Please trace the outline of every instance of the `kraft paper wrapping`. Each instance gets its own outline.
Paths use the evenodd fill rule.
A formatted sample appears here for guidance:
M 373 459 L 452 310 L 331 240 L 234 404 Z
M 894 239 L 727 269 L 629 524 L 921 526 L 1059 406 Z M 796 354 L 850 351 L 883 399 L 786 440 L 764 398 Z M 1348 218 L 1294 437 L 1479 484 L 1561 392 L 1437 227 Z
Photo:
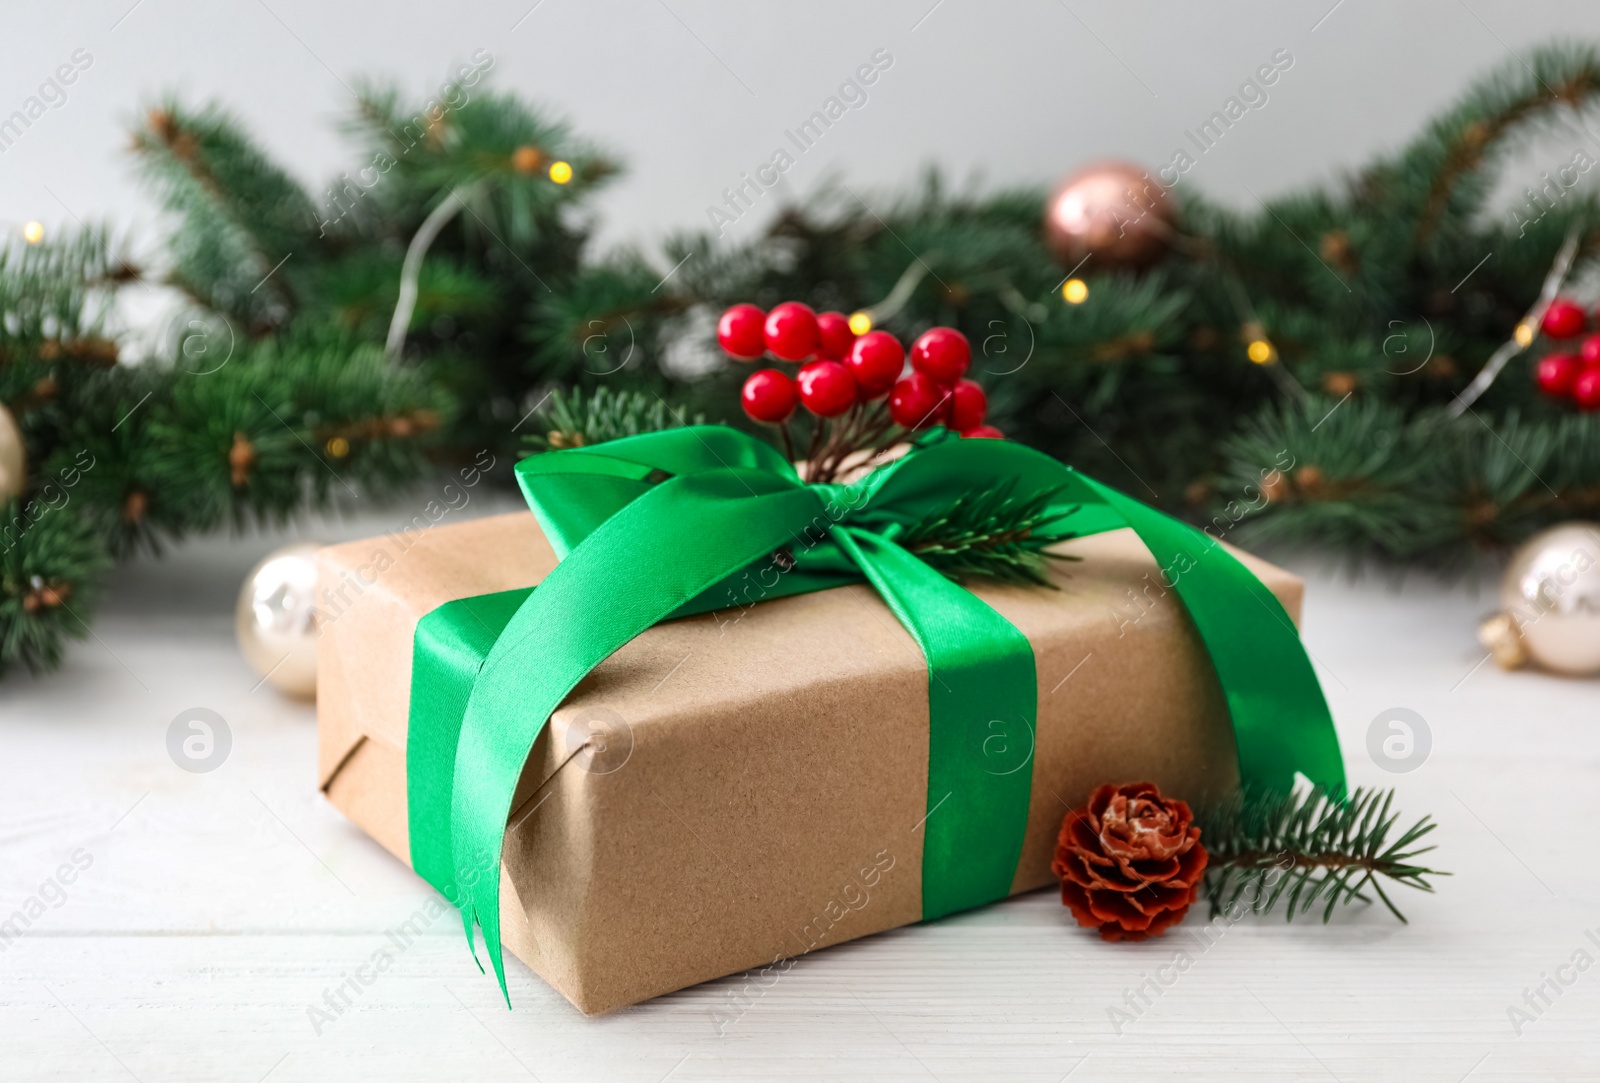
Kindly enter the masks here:
M 648 630 L 596 669 L 563 704 L 534 749 L 515 800 L 500 870 L 505 946 L 587 1014 L 602 1013 L 677 989 L 920 920 L 921 824 L 927 812 L 927 668 L 917 648 L 869 586 L 857 585 L 670 622 Z M 1151 779 L 1168 793 L 1192 799 L 1236 786 L 1237 765 L 1220 689 L 1175 593 L 1163 590 L 1154 560 L 1130 529 L 1066 542 L 1060 550 L 1083 558 L 1053 570 L 1057 590 L 974 582 L 970 587 L 1029 637 L 1039 679 L 1037 740 L 995 724 L 979 750 L 999 771 L 1032 769 L 1033 787 L 1026 840 L 1012 893 L 1044 886 L 1062 816 L 1100 783 Z M 413 633 L 418 619 L 445 601 L 536 584 L 556 561 L 532 514 L 516 513 L 327 547 L 320 551 L 318 683 L 319 784 L 336 807 L 404 862 L 409 856 L 405 756 Z M 1232 549 L 1298 620 L 1303 589 L 1298 577 Z

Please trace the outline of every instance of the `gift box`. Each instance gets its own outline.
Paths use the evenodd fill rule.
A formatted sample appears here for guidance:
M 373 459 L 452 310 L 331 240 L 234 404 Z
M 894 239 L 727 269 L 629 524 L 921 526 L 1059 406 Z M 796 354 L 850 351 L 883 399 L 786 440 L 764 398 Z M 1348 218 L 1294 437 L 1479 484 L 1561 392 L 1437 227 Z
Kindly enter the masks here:
M 603 659 L 565 697 L 532 747 L 510 803 L 499 870 L 499 941 L 585 1013 L 600 1013 L 707 980 L 756 968 L 787 968 L 798 955 L 926 918 L 923 855 L 928 832 L 959 807 L 930 790 L 930 663 L 878 592 L 864 581 L 782 597 L 757 589 L 728 597 L 738 604 L 655 623 Z M 1147 779 L 1190 799 L 1230 790 L 1240 779 L 1240 752 L 1216 666 L 1178 593 L 1179 572 L 1159 565 L 1136 531 L 1122 527 L 1072 539 L 1054 548 L 1076 560 L 1052 562 L 1049 587 L 973 580 L 964 586 L 1025 636 L 1034 658 L 1036 719 L 976 719 L 971 752 L 988 775 L 1023 777 L 1025 813 L 1010 894 L 1051 884 L 1050 861 L 1063 815 L 1101 782 Z M 408 774 L 419 623 L 446 604 L 475 598 L 463 627 L 483 626 L 482 642 L 456 645 L 481 661 L 510 608 L 557 568 L 549 511 L 432 525 L 325 548 L 320 553 L 318 681 L 319 783 L 331 802 L 402 861 L 412 862 L 415 782 Z M 1204 538 L 1242 563 L 1267 597 L 1240 596 L 1240 621 L 1299 619 L 1302 581 L 1259 559 Z M 620 587 L 592 598 L 597 607 L 627 603 Z

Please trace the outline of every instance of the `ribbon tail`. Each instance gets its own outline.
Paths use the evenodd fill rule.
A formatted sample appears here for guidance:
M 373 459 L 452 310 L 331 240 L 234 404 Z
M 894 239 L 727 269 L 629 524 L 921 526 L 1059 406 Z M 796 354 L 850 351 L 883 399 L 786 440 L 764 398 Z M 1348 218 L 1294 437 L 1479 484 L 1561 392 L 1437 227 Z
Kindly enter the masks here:
M 750 469 L 727 469 L 674 478 L 647 491 L 590 533 L 519 606 L 485 660 L 466 707 L 451 776 L 451 849 L 456 878 L 482 933 L 502 993 L 506 993 L 499 904 L 501 852 L 516 785 L 534 745 L 555 709 L 582 678 L 627 642 L 712 585 L 793 540 L 795 528 L 818 514 L 818 497 L 792 481 Z
M 508 1010 L 513 1010 L 506 979 L 503 958 L 503 949 L 500 937 L 500 925 L 498 904 L 487 912 L 473 911 L 474 917 L 483 933 L 485 944 L 491 963 Z M 495 891 L 498 896 L 498 876 L 496 876 Z
M 1125 520 L 1155 556 L 1165 584 L 1177 591 L 1202 640 L 1217 675 L 1231 715 L 1243 788 L 1288 793 L 1298 772 L 1331 794 L 1343 794 L 1347 782 L 1331 713 L 1298 632 L 1278 598 L 1214 538 L 1079 473 L 1075 477 Z
M 456 881 L 448 832 L 436 830 L 435 825 L 449 823 L 455 759 L 466 708 L 484 660 L 509 621 L 530 593 L 527 588 L 446 602 L 422 618 L 414 634 L 412 681 L 407 746 L 407 793 L 410 860 L 415 871 L 460 910 L 464 933 L 476 966 L 484 971 L 477 954 L 472 912 Z
M 1004 441 L 945 439 L 922 447 L 881 471 L 871 502 L 852 518 L 852 525 L 882 534 L 948 504 L 952 493 L 983 488 L 1009 478 L 1024 492 L 1058 490 L 1062 506 L 1081 501 L 1068 524 L 1080 535 L 1129 525 L 1154 555 L 1162 571 L 1161 586 L 1174 590 L 1188 613 L 1216 672 L 1232 721 L 1242 784 L 1247 788 L 1285 792 L 1292 789 L 1297 771 L 1334 794 L 1345 788 L 1344 770 L 1331 714 L 1299 634 L 1281 604 L 1247 568 L 1212 537 L 1030 449 Z

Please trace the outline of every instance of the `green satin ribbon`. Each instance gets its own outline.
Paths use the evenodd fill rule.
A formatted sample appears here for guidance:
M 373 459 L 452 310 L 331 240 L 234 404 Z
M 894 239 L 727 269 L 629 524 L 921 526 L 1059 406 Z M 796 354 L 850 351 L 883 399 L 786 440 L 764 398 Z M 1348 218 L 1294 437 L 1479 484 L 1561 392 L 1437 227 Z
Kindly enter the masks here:
M 549 717 L 580 680 L 632 638 L 660 621 L 866 580 L 875 588 L 925 654 L 929 673 L 929 758 L 922 880 L 923 918 L 931 919 L 1007 897 L 1020 857 L 1032 786 L 1032 758 L 1006 771 L 985 753 L 997 725 L 1014 736 L 1036 724 L 1037 681 L 1030 643 L 1005 617 L 895 543 L 904 530 L 967 493 L 1009 483 L 1021 494 L 1053 492 L 1051 511 L 1081 535 L 1131 526 L 1164 569 L 1211 658 L 1230 711 L 1243 785 L 1284 792 L 1298 773 L 1335 791 L 1344 787 L 1343 768 L 1329 710 L 1294 627 L 1278 600 L 1242 564 L 1204 534 L 1023 446 L 1004 441 L 925 436 L 909 454 L 848 485 L 806 485 L 773 447 L 729 428 L 700 425 L 531 457 L 516 467 L 523 493 L 561 560 L 537 587 L 448 602 L 422 618 L 415 635 L 407 758 L 411 858 L 415 870 L 461 908 L 469 942 L 476 922 L 504 993 L 498 868 L 517 779 Z

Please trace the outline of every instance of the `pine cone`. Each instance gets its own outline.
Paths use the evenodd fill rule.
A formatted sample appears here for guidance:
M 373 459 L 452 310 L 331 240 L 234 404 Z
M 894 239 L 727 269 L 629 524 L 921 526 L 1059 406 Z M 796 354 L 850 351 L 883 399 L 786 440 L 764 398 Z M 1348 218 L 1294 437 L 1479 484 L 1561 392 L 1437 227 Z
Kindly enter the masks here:
M 1062 899 L 1082 927 L 1096 927 L 1106 941 L 1141 940 L 1161 933 L 1181 920 L 1196 897 L 1208 858 L 1188 804 L 1164 797 L 1153 783 L 1141 782 L 1119 786 L 1103 785 L 1094 791 L 1086 807 L 1069 812 L 1063 821 L 1052 869 L 1062 881 Z

